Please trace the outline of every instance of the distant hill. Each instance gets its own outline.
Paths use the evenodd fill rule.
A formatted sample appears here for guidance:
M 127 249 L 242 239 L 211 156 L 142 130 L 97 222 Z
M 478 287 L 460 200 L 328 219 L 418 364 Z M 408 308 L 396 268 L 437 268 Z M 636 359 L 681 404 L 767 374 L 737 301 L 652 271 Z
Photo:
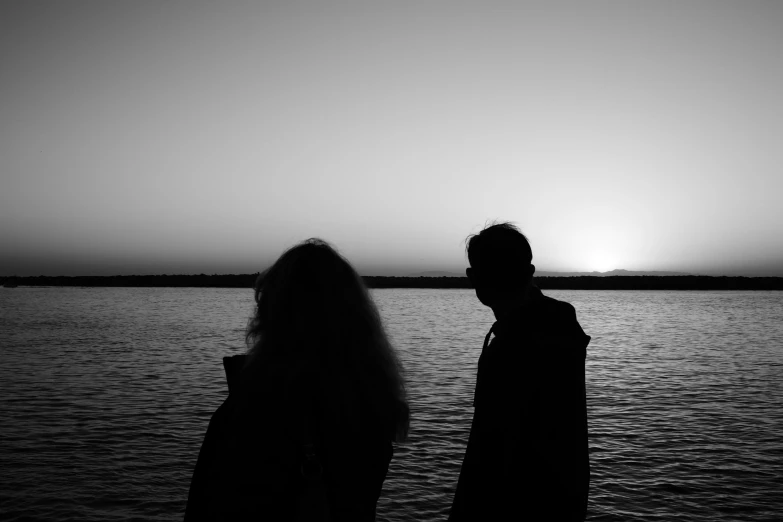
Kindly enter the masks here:
M 619 276 L 683 276 L 692 274 L 682 272 L 666 271 L 630 271 L 622 269 L 615 269 L 615 270 L 604 272 L 565 272 L 543 271 L 536 271 L 535 276 L 540 277 L 570 277 L 589 276 L 596 277 Z M 465 277 L 464 273 L 451 272 L 447 271 L 425 271 L 407 275 L 406 277 Z
M 425 271 L 407 275 L 406 277 L 465 277 L 465 273 L 460 273 L 444 271 Z
M 693 275 L 688 273 L 671 271 L 630 271 L 622 269 L 617 269 L 605 272 L 592 271 L 594 272 L 560 272 L 536 271 L 535 276 L 540 277 L 575 277 L 586 276 L 597 277 L 620 276 L 680 276 Z

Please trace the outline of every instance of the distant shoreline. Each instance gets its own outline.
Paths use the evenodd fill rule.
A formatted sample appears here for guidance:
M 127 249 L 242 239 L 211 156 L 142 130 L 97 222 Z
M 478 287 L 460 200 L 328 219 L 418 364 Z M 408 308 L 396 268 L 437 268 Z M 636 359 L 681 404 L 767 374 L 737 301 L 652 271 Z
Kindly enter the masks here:
M 587 290 L 783 290 L 783 277 L 705 276 L 599 276 L 539 277 L 533 279 L 540 289 Z M 0 285 L 7 286 L 131 287 L 252 288 L 258 274 L 200 275 L 67 276 L 0 277 Z M 422 288 L 445 289 L 467 289 L 471 287 L 467 277 L 425 277 L 363 276 L 365 283 L 369 288 Z

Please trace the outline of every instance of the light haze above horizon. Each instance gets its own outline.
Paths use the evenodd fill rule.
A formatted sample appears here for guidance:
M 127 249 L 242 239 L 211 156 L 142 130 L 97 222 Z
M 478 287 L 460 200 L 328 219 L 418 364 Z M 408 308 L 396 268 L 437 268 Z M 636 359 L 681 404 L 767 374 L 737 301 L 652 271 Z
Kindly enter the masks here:
M 298 241 L 317 236 L 335 245 L 364 275 L 403 275 L 428 271 L 463 272 L 465 238 L 493 220 L 515 222 L 530 240 L 538 271 L 672 271 L 712 275 L 783 276 L 783 59 L 783 2 L 744 1 L 348 2 L 71 2 L 10 1 L 3 4 L 0 37 L 0 276 L 258 272 Z

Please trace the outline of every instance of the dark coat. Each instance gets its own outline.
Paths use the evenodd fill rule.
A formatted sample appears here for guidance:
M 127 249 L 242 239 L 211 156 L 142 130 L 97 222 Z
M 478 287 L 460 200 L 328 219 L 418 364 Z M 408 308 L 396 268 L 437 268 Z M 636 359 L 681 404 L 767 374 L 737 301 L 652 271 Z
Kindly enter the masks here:
M 257 520 L 284 521 L 293 519 L 298 496 L 306 485 L 301 472 L 303 439 L 302 420 L 308 411 L 303 402 L 292 401 L 282 372 L 274 372 L 258 389 L 249 389 L 240 379 L 245 355 L 223 358 L 230 395 L 212 416 L 198 458 L 191 483 L 185 515 L 185 522 L 208 520 Z M 316 396 L 312 413 L 312 419 L 318 456 L 323 466 L 323 483 L 333 521 L 371 521 L 375 519 L 375 509 L 392 455 L 392 444 L 368 422 L 336 429 Z
M 479 360 L 472 426 L 449 521 L 498 520 L 539 521 L 581 521 L 585 519 L 590 475 L 588 449 L 585 380 L 586 348 L 590 340 L 577 321 L 574 306 L 542 295 L 536 288 L 534 300 L 517 315 L 495 323 L 486 338 L 495 333 L 494 339 L 485 345 Z

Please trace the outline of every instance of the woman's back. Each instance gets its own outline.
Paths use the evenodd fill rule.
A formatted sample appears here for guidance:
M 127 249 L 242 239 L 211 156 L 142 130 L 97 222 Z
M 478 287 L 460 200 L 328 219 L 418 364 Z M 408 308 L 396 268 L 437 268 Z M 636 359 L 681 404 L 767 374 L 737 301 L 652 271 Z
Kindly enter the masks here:
M 319 400 L 314 373 L 293 376 L 282 367 L 257 389 L 242 389 L 239 375 L 231 373 L 231 363 L 244 363 L 244 356 L 236 356 L 226 366 L 231 393 L 212 418 L 191 487 L 186 520 L 295 520 L 298 504 L 312 501 L 312 490 L 322 490 L 332 520 L 374 520 L 376 506 L 392 455 L 392 442 L 373 423 L 333 426 L 327 404 Z M 301 469 L 306 463 L 304 446 L 309 428 L 319 464 L 322 468 L 322 475 L 305 477 Z M 290 393 L 294 382 L 303 393 Z M 372 418 L 371 412 L 365 411 L 362 418 Z
M 249 355 L 224 358 L 230 395 L 213 416 L 195 469 L 185 520 L 297 520 L 297 510 L 309 510 L 308 520 L 365 521 L 375 519 L 375 509 L 392 455 L 392 441 L 404 439 L 409 419 L 399 363 L 384 333 L 377 311 L 360 279 L 348 263 L 323 242 L 311 240 L 286 252 L 270 269 L 259 277 L 256 291 L 257 311 L 248 329 Z

